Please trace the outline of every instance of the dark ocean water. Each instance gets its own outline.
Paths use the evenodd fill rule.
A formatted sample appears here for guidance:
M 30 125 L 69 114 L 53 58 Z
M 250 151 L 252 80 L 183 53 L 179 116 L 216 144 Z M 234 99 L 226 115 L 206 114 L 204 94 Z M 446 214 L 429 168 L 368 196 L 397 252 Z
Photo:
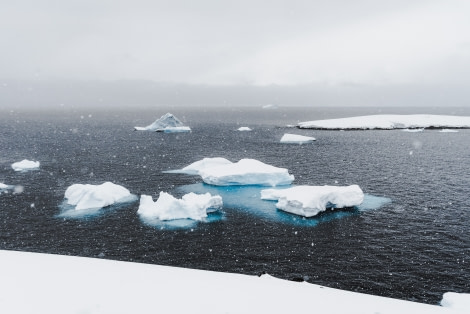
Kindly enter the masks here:
M 435 129 L 413 134 L 401 131 L 318 131 L 289 128 L 285 125 L 309 120 L 377 113 L 429 113 L 470 115 L 470 109 L 399 109 L 281 108 L 274 110 L 239 108 L 177 108 L 167 109 L 158 108 L 150 110 L 118 111 L 63 110 L 35 112 L 0 111 L 0 183 L 23 186 L 23 193 L 0 193 L 0 249 L 28 251 L 92 257 L 249 274 L 265 272 L 281 278 L 301 280 L 336 288 L 434 304 L 439 302 L 444 291 L 470 292 L 470 130 L 461 130 L 457 133 L 440 133 Z M 170 174 L 162 171 L 183 167 L 205 157 L 224 157 L 235 162 L 242 158 L 253 158 L 275 166 L 287 168 L 295 177 L 295 184 L 322 185 L 341 185 L 358 184 L 366 194 L 393 200 L 375 210 L 349 212 L 339 216 L 329 213 L 316 220 L 307 220 L 284 213 L 262 215 L 255 207 L 237 206 L 237 197 L 243 204 L 246 195 L 233 194 L 229 205 L 206 221 L 185 226 L 153 225 L 141 220 L 137 214 L 138 202 L 105 208 L 99 215 L 84 217 L 60 217 L 65 189 L 75 183 L 99 184 L 109 181 L 122 185 L 136 195 L 147 194 L 156 198 L 161 190 L 177 196 L 201 187 L 199 177 Z M 133 127 L 147 125 L 169 110 L 192 128 L 192 133 L 172 134 L 133 131 Z M 317 137 L 316 143 L 304 145 L 280 144 L 279 140 L 285 132 Z M 10 164 L 24 159 L 41 161 L 40 170 L 22 173 L 13 172 Z M 253 132 L 235 132 L 239 126 L 250 126 Z

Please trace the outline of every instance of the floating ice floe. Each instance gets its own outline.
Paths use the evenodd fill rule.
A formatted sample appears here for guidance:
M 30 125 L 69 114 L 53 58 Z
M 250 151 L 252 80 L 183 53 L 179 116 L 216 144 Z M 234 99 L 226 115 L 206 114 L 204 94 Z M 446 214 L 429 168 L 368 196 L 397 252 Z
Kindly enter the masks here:
M 141 195 L 140 203 L 138 211 L 138 214 L 146 218 L 155 218 L 161 220 L 169 220 L 184 219 L 201 220 L 206 217 L 208 212 L 216 211 L 221 208 L 223 204 L 221 196 L 213 196 L 209 193 L 201 194 L 189 193 L 183 196 L 182 199 L 177 199 L 170 194 L 161 191 L 158 199 L 155 203 L 150 195 Z
M 40 162 L 38 161 L 33 161 L 25 159 L 24 160 L 17 162 L 14 163 L 10 166 L 16 171 L 24 171 L 35 170 L 39 169 L 40 165 Z
M 137 199 L 136 195 L 131 194 L 129 190 L 119 185 L 110 182 L 106 182 L 100 185 L 82 184 L 74 184 L 67 188 L 65 195 L 66 203 L 69 205 L 75 206 L 74 210 L 98 209 L 115 204 L 131 202 Z
M 194 163 L 180 170 L 166 171 L 173 173 L 177 173 L 196 174 L 200 175 L 203 181 L 208 184 L 221 186 L 242 185 L 263 185 L 268 186 L 287 185 L 292 183 L 294 176 L 289 174 L 287 169 L 275 167 L 254 159 L 242 159 L 234 164 L 224 158 L 205 158 L 202 160 Z
M 154 131 L 168 133 L 186 132 L 190 132 L 192 130 L 188 126 L 184 126 L 182 122 L 171 113 L 167 113 L 161 117 L 151 124 L 145 127 L 135 127 L 135 130 L 142 131 Z
M 241 127 L 236 130 L 240 131 L 252 131 L 252 129 L 248 127 Z
M 283 135 L 280 141 L 282 143 L 288 143 L 299 144 L 308 143 L 312 142 L 316 140 L 314 137 L 311 137 L 300 135 L 286 133 L 286 134 Z
M 324 211 L 328 208 L 346 208 L 360 205 L 364 199 L 364 193 L 358 185 L 351 185 L 349 186 L 297 186 L 285 189 L 266 189 L 261 191 L 261 199 L 266 200 L 277 200 L 276 207 L 281 210 L 305 217 L 312 217 Z
M 456 310 L 469 311 L 470 309 L 470 293 L 463 293 L 447 292 L 445 293 L 444 293 L 443 297 L 440 303 L 442 307 L 450 308 Z
M 321 120 L 302 122 L 297 125 L 301 128 L 322 129 L 392 129 L 404 129 L 427 128 L 470 128 L 470 116 L 429 115 L 425 114 L 417 114 L 413 115 L 379 115 L 361 116 L 346 118 Z
M 224 209 L 234 210 L 260 217 L 277 222 L 313 227 L 321 223 L 359 214 L 366 211 L 377 210 L 392 203 L 391 199 L 386 197 L 364 194 L 364 199 L 362 203 L 347 210 L 333 210 L 329 211 L 324 215 L 319 215 L 307 218 L 276 209 L 276 202 L 261 199 L 261 191 L 268 188 L 259 185 L 229 186 L 217 186 L 200 183 L 180 186 L 175 189 L 182 194 L 191 192 L 200 194 L 207 193 L 214 195 L 220 195 L 223 199 Z M 279 186 L 278 189 L 288 189 L 293 186 L 289 185 L 287 186 Z
M 4 192 L 7 193 L 8 193 L 9 190 L 14 189 L 14 186 L 10 185 L 7 185 L 3 183 L 0 183 L 0 194 Z
M 438 132 L 445 133 L 457 133 L 460 131 L 453 129 L 443 129 Z

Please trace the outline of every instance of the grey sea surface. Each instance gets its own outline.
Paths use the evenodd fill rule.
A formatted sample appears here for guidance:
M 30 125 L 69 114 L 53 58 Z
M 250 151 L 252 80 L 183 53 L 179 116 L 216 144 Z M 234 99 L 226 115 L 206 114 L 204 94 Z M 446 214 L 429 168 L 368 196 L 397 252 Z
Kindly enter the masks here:
M 460 130 L 456 133 L 444 133 L 434 130 L 412 133 L 398 130 L 350 131 L 329 131 L 303 130 L 288 126 L 303 121 L 381 113 L 407 114 L 418 113 L 470 115 L 469 108 L 294 108 L 282 107 L 270 109 L 239 107 L 223 108 L 158 107 L 144 110 L 99 110 L 63 109 L 51 111 L 0 111 L 0 182 L 21 188 L 0 193 L 0 249 L 82 256 L 247 274 L 267 273 L 280 278 L 306 281 L 331 287 L 408 300 L 437 304 L 445 291 L 469 292 L 470 272 L 470 149 L 470 130 Z M 374 209 L 326 212 L 319 217 L 306 219 L 276 210 L 273 203 L 249 202 L 250 196 L 260 192 L 255 188 L 242 190 L 235 188 L 218 190 L 229 198 L 223 209 L 200 222 L 154 223 L 142 220 L 137 213 L 139 201 L 108 207 L 88 215 L 63 216 L 64 191 L 73 183 L 98 184 L 108 181 L 124 186 L 136 195 L 152 195 L 155 201 L 162 190 L 179 197 L 190 191 L 206 191 L 217 192 L 217 188 L 203 185 L 199 177 L 163 172 L 186 166 L 205 157 L 223 157 L 235 162 L 243 158 L 253 158 L 275 166 L 287 168 L 295 177 L 295 185 L 343 185 L 358 184 L 367 195 L 392 200 Z M 145 126 L 170 111 L 191 128 L 193 132 L 172 134 L 134 131 L 134 126 Z M 285 132 L 316 137 L 316 142 L 300 145 L 279 143 Z M 24 159 L 41 161 L 40 170 L 27 172 L 14 172 L 11 163 Z M 250 133 L 236 131 L 241 126 L 251 127 Z

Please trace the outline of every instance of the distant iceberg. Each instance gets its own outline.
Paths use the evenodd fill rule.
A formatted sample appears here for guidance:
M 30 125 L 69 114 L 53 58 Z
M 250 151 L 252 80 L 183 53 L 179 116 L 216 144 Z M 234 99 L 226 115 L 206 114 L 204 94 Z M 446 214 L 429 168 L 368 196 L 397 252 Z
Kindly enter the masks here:
M 24 160 L 17 162 L 14 163 L 10 166 L 16 171 L 24 171 L 35 170 L 39 169 L 40 165 L 40 162 L 38 161 L 33 161 L 25 159 Z
M 252 129 L 248 127 L 241 127 L 236 130 L 240 131 L 252 131 Z
M 405 132 L 416 133 L 423 132 L 424 130 L 423 128 L 411 129 L 405 128 L 407 129 L 403 129 L 401 130 Z
M 150 195 L 141 195 L 140 204 L 137 213 L 145 218 L 155 218 L 161 220 L 169 220 L 184 219 L 201 220 L 206 217 L 208 212 L 214 211 L 220 209 L 223 204 L 221 196 L 213 196 L 209 193 L 201 194 L 189 193 L 183 196 L 182 199 L 177 199 L 171 195 L 165 192 L 161 192 L 158 199 L 155 203 Z
M 233 163 L 224 158 L 205 158 L 202 160 L 194 163 L 182 169 L 178 170 L 166 171 L 168 173 L 184 173 L 193 175 L 196 174 L 200 175 L 203 181 L 208 184 L 221 186 L 244 185 L 264 185 L 268 186 L 287 185 L 292 183 L 294 176 L 289 174 L 287 169 L 275 167 L 254 159 L 242 159 L 236 163 Z
M 302 122 L 298 124 L 299 128 L 322 129 L 334 129 L 338 130 L 355 129 L 409 129 L 432 128 L 470 128 L 470 116 L 464 116 L 433 115 L 421 114 L 416 114 L 414 115 L 379 115 L 361 116 L 346 118 L 333 119 Z
M 308 143 L 312 142 L 316 140 L 314 137 L 311 137 L 300 135 L 286 133 L 286 134 L 283 135 L 280 141 L 282 143 L 290 143 L 299 144 Z
M 182 122 L 171 113 L 167 113 L 161 117 L 151 124 L 145 127 L 135 127 L 135 130 L 142 131 L 153 131 L 169 133 L 184 132 L 189 132 L 192 130 L 188 126 L 184 126 Z
M 445 133 L 458 133 L 458 130 L 452 129 L 443 129 L 438 132 Z
M 65 194 L 66 204 L 75 206 L 74 210 L 98 209 L 115 204 L 128 202 L 136 200 L 136 196 L 130 193 L 128 189 L 110 182 L 106 182 L 100 185 L 82 184 L 74 184 L 67 188 Z
M 3 183 L 0 183 L 0 195 L 3 192 L 8 193 L 8 190 L 13 189 L 14 189 L 14 186 L 10 185 L 7 185 Z
M 285 189 L 266 189 L 261 191 L 261 199 L 266 200 L 278 200 L 276 207 L 281 210 L 305 217 L 312 217 L 324 211 L 328 208 L 343 208 L 357 206 L 363 202 L 364 198 L 364 193 L 358 185 L 352 185 L 348 186 L 297 186 Z

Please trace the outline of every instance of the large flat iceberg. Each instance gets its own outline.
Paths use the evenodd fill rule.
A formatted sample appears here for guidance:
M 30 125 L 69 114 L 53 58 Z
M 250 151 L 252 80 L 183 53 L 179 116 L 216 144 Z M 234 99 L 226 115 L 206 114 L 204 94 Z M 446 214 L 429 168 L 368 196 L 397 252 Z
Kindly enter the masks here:
M 361 116 L 346 118 L 333 119 L 302 122 L 298 124 L 299 128 L 322 129 L 395 129 L 430 128 L 470 128 L 470 117 L 468 116 L 431 115 L 425 114 L 417 114 L 413 115 L 377 115 Z
M 74 184 L 67 188 L 65 195 L 66 203 L 69 205 L 75 206 L 75 210 L 98 209 L 115 204 L 129 202 L 135 200 L 136 196 L 131 194 L 129 190 L 119 185 L 110 182 L 106 182 L 100 185 L 82 184 Z
M 357 206 L 363 202 L 364 198 L 364 193 L 358 185 L 352 185 L 348 186 L 297 186 L 285 189 L 266 189 L 261 191 L 261 199 L 266 200 L 278 200 L 276 207 L 281 210 L 305 217 L 312 217 L 324 211 L 328 208 L 343 208 Z
M 282 143 L 286 143 L 299 144 L 308 143 L 312 142 L 316 140 L 314 137 L 304 136 L 302 135 L 292 134 L 287 133 L 283 135 L 280 141 Z
M 268 275 L 256 276 L 181 268 L 166 266 L 116 261 L 102 259 L 0 250 L 0 277 L 2 281 L 0 292 L 2 299 L 0 303 L 0 312 L 11 314 L 36 313 L 60 314 L 69 313 L 89 313 L 112 314 L 137 313 L 141 314 L 160 313 L 275 313 L 319 313 L 338 314 L 343 313 L 380 314 L 414 313 L 412 314 L 468 313 L 467 309 L 458 310 L 444 307 L 341 290 L 304 282 L 296 282 L 278 279 Z
M 150 195 L 141 195 L 140 204 L 137 213 L 145 218 L 155 218 L 161 220 L 191 219 L 196 220 L 201 220 L 206 217 L 208 212 L 214 211 L 220 209 L 223 203 L 221 197 L 217 195 L 213 197 L 210 193 L 201 194 L 189 193 L 183 196 L 182 199 L 177 199 L 171 195 L 165 192 L 161 192 L 158 199 L 155 203 Z
M 167 133 L 188 132 L 192 131 L 188 126 L 184 126 L 182 122 L 171 113 L 167 113 L 155 121 L 151 124 L 145 127 L 133 127 L 139 131 L 155 131 Z
M 24 160 L 17 162 L 13 163 L 11 166 L 13 170 L 18 171 L 24 171 L 35 170 L 39 169 L 40 165 L 40 162 L 38 161 L 33 161 L 25 159 Z
M 294 176 L 289 174 L 287 169 L 273 166 L 254 159 L 242 159 L 235 163 L 233 163 L 224 158 L 206 158 L 179 170 L 167 171 L 174 173 L 199 174 L 203 181 L 208 184 L 220 186 L 247 185 L 263 185 L 268 186 L 287 185 L 292 183 Z

